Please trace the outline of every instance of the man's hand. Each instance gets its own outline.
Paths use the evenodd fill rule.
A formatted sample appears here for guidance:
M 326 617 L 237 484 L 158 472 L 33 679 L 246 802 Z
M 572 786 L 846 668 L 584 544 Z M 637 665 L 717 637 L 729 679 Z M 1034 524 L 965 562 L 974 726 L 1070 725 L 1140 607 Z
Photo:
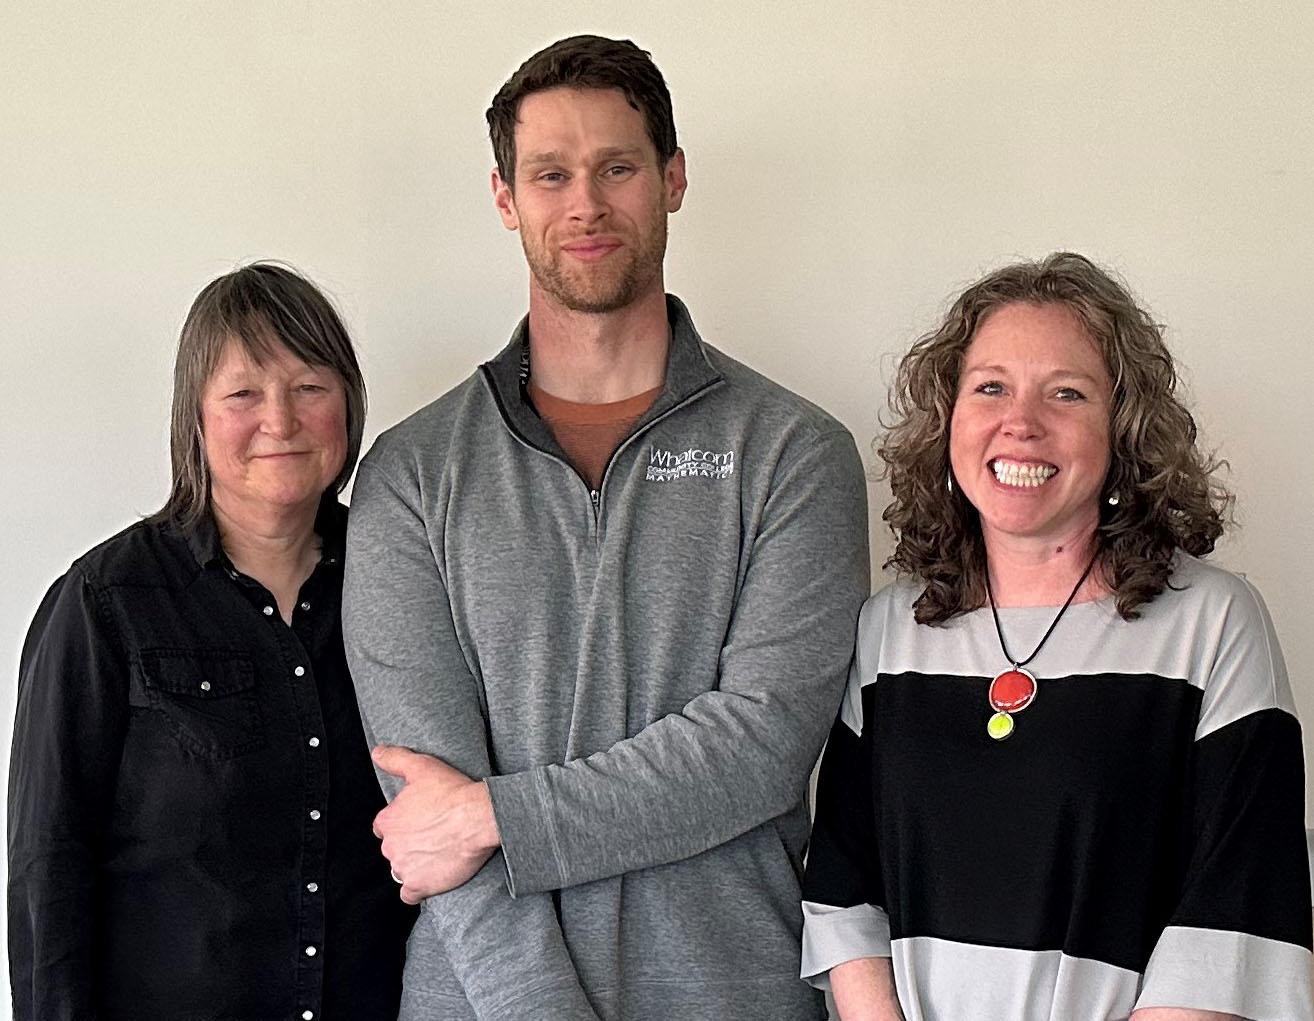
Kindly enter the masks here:
M 487 785 L 470 779 L 439 759 L 400 747 L 380 745 L 371 752 L 376 766 L 406 783 L 395 799 L 376 816 L 372 830 L 382 841 L 382 852 L 391 865 L 394 879 L 401 883 L 401 900 L 414 905 L 427 897 L 459 887 L 473 877 L 501 844 Z

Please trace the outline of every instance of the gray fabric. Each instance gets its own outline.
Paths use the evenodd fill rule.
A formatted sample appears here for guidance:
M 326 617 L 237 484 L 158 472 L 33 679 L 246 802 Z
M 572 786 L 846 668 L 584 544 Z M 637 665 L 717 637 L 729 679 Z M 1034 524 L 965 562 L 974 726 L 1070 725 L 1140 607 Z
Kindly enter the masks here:
M 830 970 L 840 964 L 863 957 L 890 958 L 892 954 L 889 917 L 883 908 L 864 903 L 842 908 L 804 900 L 803 904 L 804 924 L 801 969 L 802 977 L 817 988 L 830 991 Z
M 472 776 L 487 776 L 504 847 L 469 884 L 427 902 L 411 939 L 404 1018 L 808 1019 L 822 1016 L 820 1001 L 799 979 L 798 875 L 809 821 L 804 803 L 808 774 L 839 704 L 859 607 L 869 586 L 864 478 L 852 437 L 831 417 L 700 341 L 679 301 L 669 299 L 673 336 L 664 391 L 612 459 L 596 501 L 521 396 L 517 371 L 524 324 L 496 361 L 380 438 L 360 468 L 351 513 L 344 610 L 349 658 L 369 736 L 440 756 Z
M 1145 984 L 1135 1004 L 1136 1009 L 1208 1002 L 1213 1010 L 1260 1021 L 1310 1021 L 1314 1016 L 1310 980 L 1310 952 L 1301 946 L 1244 933 L 1188 926 L 1167 926 L 1158 941 L 1145 974 Z

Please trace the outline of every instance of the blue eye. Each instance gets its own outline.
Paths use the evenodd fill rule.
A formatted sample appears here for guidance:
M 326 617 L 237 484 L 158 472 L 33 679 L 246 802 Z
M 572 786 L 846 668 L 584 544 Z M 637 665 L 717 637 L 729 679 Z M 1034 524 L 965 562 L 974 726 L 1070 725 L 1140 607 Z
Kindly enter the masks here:
M 1060 387 L 1056 392 L 1055 396 L 1061 401 L 1072 402 L 1085 400 L 1085 395 L 1077 389 L 1070 387 Z
M 988 381 L 978 385 L 974 392 L 990 396 L 997 395 L 1003 392 L 1003 385 L 996 381 Z

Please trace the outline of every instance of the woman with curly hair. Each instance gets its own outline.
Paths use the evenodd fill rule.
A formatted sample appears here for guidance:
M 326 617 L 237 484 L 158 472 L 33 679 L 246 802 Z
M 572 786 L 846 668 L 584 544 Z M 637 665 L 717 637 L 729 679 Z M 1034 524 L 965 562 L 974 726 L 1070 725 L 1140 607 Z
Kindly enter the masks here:
M 1231 498 L 1214 476 L 1219 463 L 1201 454 L 1160 329 L 1119 283 L 1079 254 L 1059 253 L 992 272 L 957 298 L 939 329 L 915 343 L 899 367 L 891 404 L 895 419 L 880 448 L 894 500 L 883 514 L 898 542 L 889 562 L 900 576 L 864 606 L 848 691 L 824 756 L 806 881 L 803 976 L 832 990 L 842 1019 L 1114 1019 L 1310 1018 L 1310 886 L 1304 833 L 1301 735 L 1280 650 L 1263 600 L 1246 580 L 1203 561 L 1223 531 Z

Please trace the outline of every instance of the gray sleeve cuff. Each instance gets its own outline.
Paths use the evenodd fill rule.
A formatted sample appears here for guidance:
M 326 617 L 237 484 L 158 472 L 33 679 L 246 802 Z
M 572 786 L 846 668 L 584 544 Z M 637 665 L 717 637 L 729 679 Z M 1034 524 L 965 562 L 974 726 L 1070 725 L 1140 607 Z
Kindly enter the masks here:
M 801 977 L 816 988 L 829 990 L 829 969 L 846 961 L 868 957 L 891 957 L 890 927 L 887 913 L 881 908 L 867 904 L 841 908 L 804 901 L 802 906 L 804 918 Z
M 1314 1018 L 1310 979 L 1311 953 L 1303 947 L 1244 933 L 1171 925 L 1162 932 L 1147 966 L 1136 1007 L 1182 1007 L 1216 1011 L 1248 1018 L 1277 1018 L 1304 1021 Z
M 537 771 L 529 771 L 507 775 L 492 775 L 485 778 L 501 840 L 501 847 L 506 866 L 508 890 L 512 897 L 561 888 L 566 885 L 558 838 L 552 826 L 551 814 L 543 810 Z

